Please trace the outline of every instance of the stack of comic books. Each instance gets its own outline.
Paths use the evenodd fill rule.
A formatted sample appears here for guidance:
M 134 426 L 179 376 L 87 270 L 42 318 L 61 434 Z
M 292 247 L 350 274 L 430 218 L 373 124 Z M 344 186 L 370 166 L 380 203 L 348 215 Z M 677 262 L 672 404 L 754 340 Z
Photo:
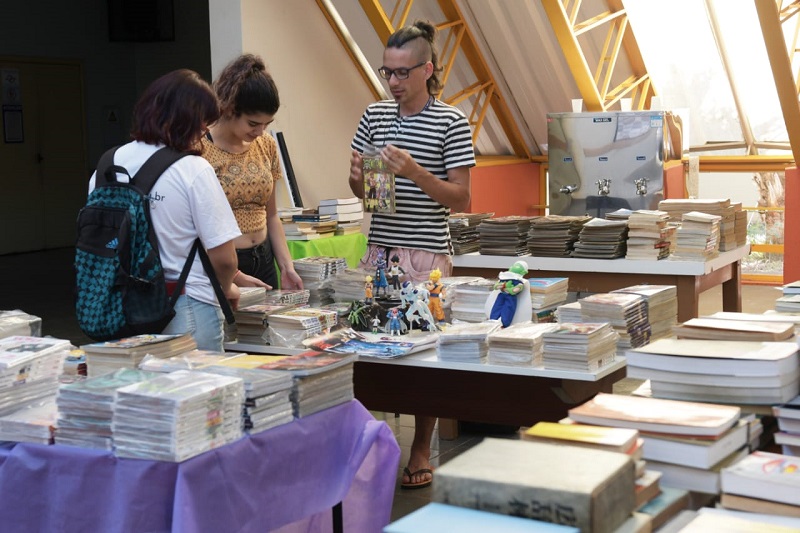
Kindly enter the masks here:
M 336 274 L 332 279 L 330 283 L 333 293 L 333 298 L 335 302 L 345 302 L 362 301 L 365 297 L 365 279 L 367 275 L 374 277 L 375 271 L 370 272 L 359 269 L 348 269 Z
M 674 260 L 697 261 L 704 261 L 719 255 L 720 229 L 721 216 L 701 212 L 692 211 L 681 215 L 681 224 L 677 231 L 676 245 L 672 254 L 669 259 Z
M 541 309 L 558 305 L 567 302 L 569 279 L 565 277 L 558 277 L 554 278 L 529 278 L 531 301 L 531 305 L 533 309 Z
M 54 397 L 50 396 L 24 406 L 8 414 L 0 416 L 0 441 L 13 442 L 30 442 L 42 444 L 53 444 L 53 434 L 57 417 L 57 408 Z
M 392 336 L 385 333 L 377 333 L 359 332 L 349 328 L 343 328 L 335 331 L 308 339 L 302 342 L 305 347 L 313 350 L 344 354 L 353 353 L 362 357 L 384 359 L 393 359 L 434 347 L 440 334 L 433 332 L 417 332 L 413 334 Z
M 259 366 L 260 369 L 286 372 L 290 374 L 293 380 L 291 398 L 294 416 L 300 418 L 349 401 L 354 398 L 353 383 L 353 366 L 358 356 L 352 353 L 342 354 L 310 350 L 299 354 L 281 358 Z
M 553 369 L 592 372 L 614 361 L 618 336 L 609 323 L 559 323 L 557 328 L 543 334 L 543 367 Z
M 14 412 L 21 407 L 53 395 L 58 387 L 58 379 L 71 346 L 69 341 L 47 337 L 11 336 L 0 340 L 0 416 Z
M 673 285 L 653 285 L 645 284 L 636 285 L 612 291 L 614 294 L 619 292 L 637 294 L 646 299 L 648 320 L 651 328 L 651 334 L 650 341 L 672 336 L 672 326 L 677 323 L 677 287 Z
M 481 221 L 492 217 L 494 213 L 485 212 L 487 213 L 451 213 L 448 223 L 455 256 L 479 251 L 480 247 L 480 237 L 477 229 Z
M 669 225 L 670 214 L 666 211 L 652 210 L 635 210 L 628 219 L 628 231 L 626 259 L 639 260 L 659 260 L 669 256 L 673 243 L 675 231 L 675 226 Z
M 237 341 L 244 344 L 265 345 L 270 344 L 270 341 L 268 328 L 270 315 L 285 312 L 300 306 L 289 304 L 269 304 L 263 303 L 245 307 L 241 307 L 234 312 L 234 315 L 237 326 Z
M 123 457 L 179 462 L 238 439 L 242 434 L 242 422 L 241 411 L 244 400 L 244 386 L 241 378 L 203 372 L 179 370 L 117 389 L 112 422 L 112 436 L 116 456 Z
M 478 323 L 455 323 L 445 328 L 440 334 L 437 344 L 437 355 L 439 360 L 444 361 L 457 362 L 484 363 L 487 359 L 489 348 L 487 337 L 492 333 L 500 329 L 503 325 L 497 320 L 486 320 Z
M 502 217 L 488 218 L 481 221 L 478 227 L 480 252 L 483 255 L 521 256 L 528 254 L 528 235 L 531 223 L 536 217 L 512 215 Z
M 476 322 L 481 322 L 487 319 L 485 305 L 496 281 L 482 278 L 475 281 L 459 285 L 455 288 L 453 300 L 450 307 L 451 318 L 453 321 Z
M 528 248 L 531 255 L 543 257 L 569 257 L 579 236 L 581 230 L 584 224 L 593 218 L 587 215 L 577 216 L 547 215 L 532 220 L 528 236 Z
M 204 372 L 215 373 L 242 378 L 244 385 L 245 396 L 242 408 L 243 427 L 246 433 L 255 433 L 293 421 L 293 409 L 290 397 L 293 383 L 292 377 L 289 373 L 261 369 L 247 364 L 239 365 L 246 359 L 254 359 L 246 354 L 242 354 L 227 359 L 217 364 L 202 368 Z
M 188 334 L 145 334 L 108 341 L 93 343 L 81 346 L 86 356 L 88 377 L 100 376 L 121 368 L 137 368 L 146 355 L 162 358 L 170 357 L 196 349 L 197 345 L 193 337 Z
M 626 256 L 627 224 L 626 220 L 611 220 L 599 218 L 594 218 L 582 225 L 578 240 L 574 245 L 574 250 L 570 253 L 572 257 L 603 259 L 612 259 Z
M 56 396 L 56 404 L 58 408 L 58 419 L 56 423 L 55 443 L 106 450 L 112 450 L 112 433 L 111 428 L 115 395 L 118 388 L 154 378 L 159 374 L 152 372 L 127 368 L 123 368 L 107 374 L 76 381 L 61 385 Z
M 609 322 L 619 336 L 618 349 L 623 350 L 637 347 L 647 344 L 650 339 L 651 330 L 647 312 L 647 302 L 644 297 L 638 294 L 613 292 L 593 294 L 579 300 L 583 322 Z
M 218 363 L 235 355 L 228 353 L 196 349 L 182 354 L 166 358 L 159 358 L 150 356 L 146 356 L 139 365 L 139 369 L 151 372 L 167 373 L 179 370 L 192 370 L 201 368 Z
M 302 346 L 303 340 L 320 334 L 331 329 L 338 323 L 338 315 L 336 311 L 312 307 L 301 307 L 269 315 L 268 324 L 269 341 L 271 345 L 293 348 Z
M 275 305 L 307 305 L 309 301 L 310 295 L 309 291 L 305 289 L 277 289 L 273 290 L 265 291 L 265 296 L 264 303 Z
M 543 335 L 558 328 L 558 324 L 548 323 L 522 322 L 510 325 L 509 327 L 500 329 L 488 335 L 488 364 L 519 366 L 543 366 Z
M 293 261 L 295 270 L 303 281 L 303 288 L 309 291 L 309 297 L 308 304 L 313 307 L 319 307 L 333 302 L 333 289 L 331 285 L 331 279 L 339 273 L 344 271 L 347 267 L 346 258 L 323 256 L 300 258 Z

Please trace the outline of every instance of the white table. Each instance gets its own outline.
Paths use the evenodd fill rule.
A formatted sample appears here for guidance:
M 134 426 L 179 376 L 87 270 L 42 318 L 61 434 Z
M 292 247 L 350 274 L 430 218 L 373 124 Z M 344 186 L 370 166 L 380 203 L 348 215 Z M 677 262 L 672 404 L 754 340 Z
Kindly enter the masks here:
M 733 250 L 720 253 L 718 257 L 704 262 L 699 261 L 602 259 L 536 257 L 532 256 L 487 256 L 476 253 L 453 256 L 453 276 L 474 275 L 493 278 L 519 260 L 525 260 L 529 267 L 529 277 L 568 277 L 570 292 L 604 292 L 644 283 L 676 286 L 678 298 L 678 320 L 682 322 L 698 316 L 699 297 L 702 292 L 718 285 L 722 286 L 723 311 L 741 311 L 741 259 L 749 255 L 749 245 Z

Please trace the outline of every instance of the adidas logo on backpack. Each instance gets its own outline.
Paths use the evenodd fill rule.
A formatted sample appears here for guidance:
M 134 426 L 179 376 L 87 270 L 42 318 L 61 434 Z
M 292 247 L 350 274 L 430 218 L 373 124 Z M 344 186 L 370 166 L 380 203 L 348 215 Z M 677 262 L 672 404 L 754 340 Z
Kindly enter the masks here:
M 150 220 L 150 191 L 162 173 L 185 154 L 166 148 L 160 149 L 147 160 L 137 174 L 126 183 L 117 180 L 117 174 L 129 174 L 125 168 L 112 164 L 116 147 L 101 156 L 95 178 L 95 189 L 90 193 L 86 205 L 79 212 L 75 262 L 76 276 L 76 309 L 79 326 L 86 335 L 96 340 L 101 341 L 148 333 L 160 333 L 174 317 L 173 307 L 182 286 L 181 282 L 174 299 L 169 296 L 160 259 L 157 239 Z M 195 257 L 192 252 L 180 277 L 183 281 Z

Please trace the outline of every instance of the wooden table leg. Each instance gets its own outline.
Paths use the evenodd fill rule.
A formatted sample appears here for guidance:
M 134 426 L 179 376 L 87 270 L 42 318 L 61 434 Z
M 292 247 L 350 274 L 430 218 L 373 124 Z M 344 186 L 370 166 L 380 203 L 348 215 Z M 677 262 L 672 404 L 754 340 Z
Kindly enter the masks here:
M 699 283 L 697 278 L 693 276 L 677 276 L 676 281 L 678 304 L 678 321 L 682 323 L 690 319 L 698 316 L 699 310 Z
M 722 283 L 722 303 L 723 311 L 734 312 L 742 312 L 741 287 L 741 262 L 737 261 L 729 266 L 731 275 L 730 279 Z

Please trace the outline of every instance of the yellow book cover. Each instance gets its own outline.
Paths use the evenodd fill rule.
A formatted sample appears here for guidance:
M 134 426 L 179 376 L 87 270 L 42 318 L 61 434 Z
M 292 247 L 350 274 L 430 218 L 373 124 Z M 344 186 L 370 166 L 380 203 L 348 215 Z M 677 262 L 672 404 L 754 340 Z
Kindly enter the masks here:
M 218 366 L 224 366 L 240 368 L 249 368 L 247 369 L 257 368 L 265 364 L 274 362 L 289 357 L 286 355 L 258 355 L 242 354 L 242 355 L 231 357 L 215 364 Z
M 569 441 L 576 445 L 591 445 L 626 453 L 635 447 L 639 433 L 637 429 L 608 427 L 580 424 L 563 424 L 551 422 L 540 422 L 523 432 L 523 438 L 527 440 Z

